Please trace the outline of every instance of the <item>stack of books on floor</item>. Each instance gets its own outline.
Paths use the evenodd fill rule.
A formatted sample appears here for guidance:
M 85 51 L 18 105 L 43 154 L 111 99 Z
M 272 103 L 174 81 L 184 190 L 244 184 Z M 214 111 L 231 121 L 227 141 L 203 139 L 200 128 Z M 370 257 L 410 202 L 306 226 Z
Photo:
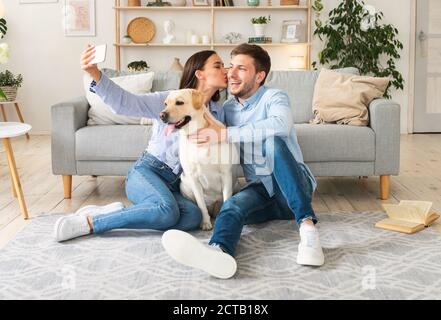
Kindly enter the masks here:
M 248 43 L 272 43 L 272 37 L 249 37 Z

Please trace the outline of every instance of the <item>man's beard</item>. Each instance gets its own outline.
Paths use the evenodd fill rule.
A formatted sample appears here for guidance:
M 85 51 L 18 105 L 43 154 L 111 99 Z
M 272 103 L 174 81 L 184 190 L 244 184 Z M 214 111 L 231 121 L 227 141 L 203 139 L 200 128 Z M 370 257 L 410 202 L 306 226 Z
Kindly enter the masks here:
M 243 84 L 245 85 L 243 87 L 239 92 L 235 93 L 232 93 L 236 98 L 240 98 L 247 97 L 252 90 L 253 89 L 256 77 L 255 77 L 252 79 L 253 80 Z

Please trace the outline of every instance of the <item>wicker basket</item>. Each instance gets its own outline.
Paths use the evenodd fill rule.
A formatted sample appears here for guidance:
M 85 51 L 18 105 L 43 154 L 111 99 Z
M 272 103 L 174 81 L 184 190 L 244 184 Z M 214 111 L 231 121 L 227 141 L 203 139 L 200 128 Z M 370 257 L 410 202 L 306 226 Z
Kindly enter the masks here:
M 280 0 L 280 5 L 299 5 L 300 0 Z
M 134 43 L 147 43 L 152 40 L 155 34 L 155 26 L 151 20 L 147 18 L 143 17 L 137 17 L 130 22 L 127 28 L 127 33 L 131 38 Z
M 17 93 L 17 89 L 16 87 L 6 86 L 0 86 L 1 89 L 7 98 L 7 99 L 2 98 L 4 97 L 0 97 L 0 101 L 15 101 L 16 99 Z

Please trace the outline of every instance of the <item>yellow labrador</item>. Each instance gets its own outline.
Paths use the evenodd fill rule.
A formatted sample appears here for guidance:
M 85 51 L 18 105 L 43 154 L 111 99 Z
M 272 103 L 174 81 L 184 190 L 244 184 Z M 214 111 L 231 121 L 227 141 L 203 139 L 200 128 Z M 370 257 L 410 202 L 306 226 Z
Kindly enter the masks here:
M 217 121 L 203 103 L 203 94 L 193 89 L 183 89 L 170 92 L 165 102 L 165 108 L 160 115 L 161 120 L 168 124 L 166 134 L 175 129 L 179 129 L 179 149 L 181 166 L 183 170 L 180 187 L 181 193 L 190 200 L 195 201 L 202 212 L 202 218 L 201 229 L 206 230 L 212 229 L 210 215 L 214 217 L 219 209 L 219 205 L 231 197 L 237 180 L 235 176 L 236 168 L 233 167 L 239 164 L 239 158 L 238 153 L 234 145 L 225 143 L 199 145 L 188 141 L 188 135 L 208 126 L 204 114 Z

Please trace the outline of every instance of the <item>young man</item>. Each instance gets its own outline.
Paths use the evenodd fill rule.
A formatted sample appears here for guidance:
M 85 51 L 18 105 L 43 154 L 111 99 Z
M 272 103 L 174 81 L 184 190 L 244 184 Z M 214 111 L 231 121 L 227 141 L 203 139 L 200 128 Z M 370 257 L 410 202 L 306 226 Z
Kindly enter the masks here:
M 264 222 L 276 219 L 295 219 L 300 229 L 300 243 L 298 247 L 297 263 L 303 265 L 321 266 L 324 262 L 324 257 L 320 243 L 318 231 L 315 227 L 317 220 L 311 205 L 313 191 L 316 187 L 316 182 L 308 167 L 304 163 L 294 128 L 291 107 L 287 94 L 279 90 L 265 87 L 264 83 L 271 66 L 270 58 L 267 52 L 257 45 L 241 44 L 231 52 L 231 66 L 228 73 L 229 89 L 233 97 L 224 104 L 228 129 L 224 129 L 212 121 L 210 127 L 199 131 L 197 135 L 192 137 L 197 143 L 215 143 L 225 141 L 241 144 L 241 161 L 247 184 L 242 190 L 224 203 L 216 219 L 212 237 L 207 246 L 189 234 L 178 230 L 171 230 L 164 233 L 162 240 L 163 246 L 170 256 L 182 264 L 200 269 L 217 278 L 230 278 L 235 274 L 237 267 L 234 255 L 244 225 Z M 266 159 L 265 167 L 257 159 L 260 154 Z M 256 146 L 261 145 L 262 153 L 256 152 Z

